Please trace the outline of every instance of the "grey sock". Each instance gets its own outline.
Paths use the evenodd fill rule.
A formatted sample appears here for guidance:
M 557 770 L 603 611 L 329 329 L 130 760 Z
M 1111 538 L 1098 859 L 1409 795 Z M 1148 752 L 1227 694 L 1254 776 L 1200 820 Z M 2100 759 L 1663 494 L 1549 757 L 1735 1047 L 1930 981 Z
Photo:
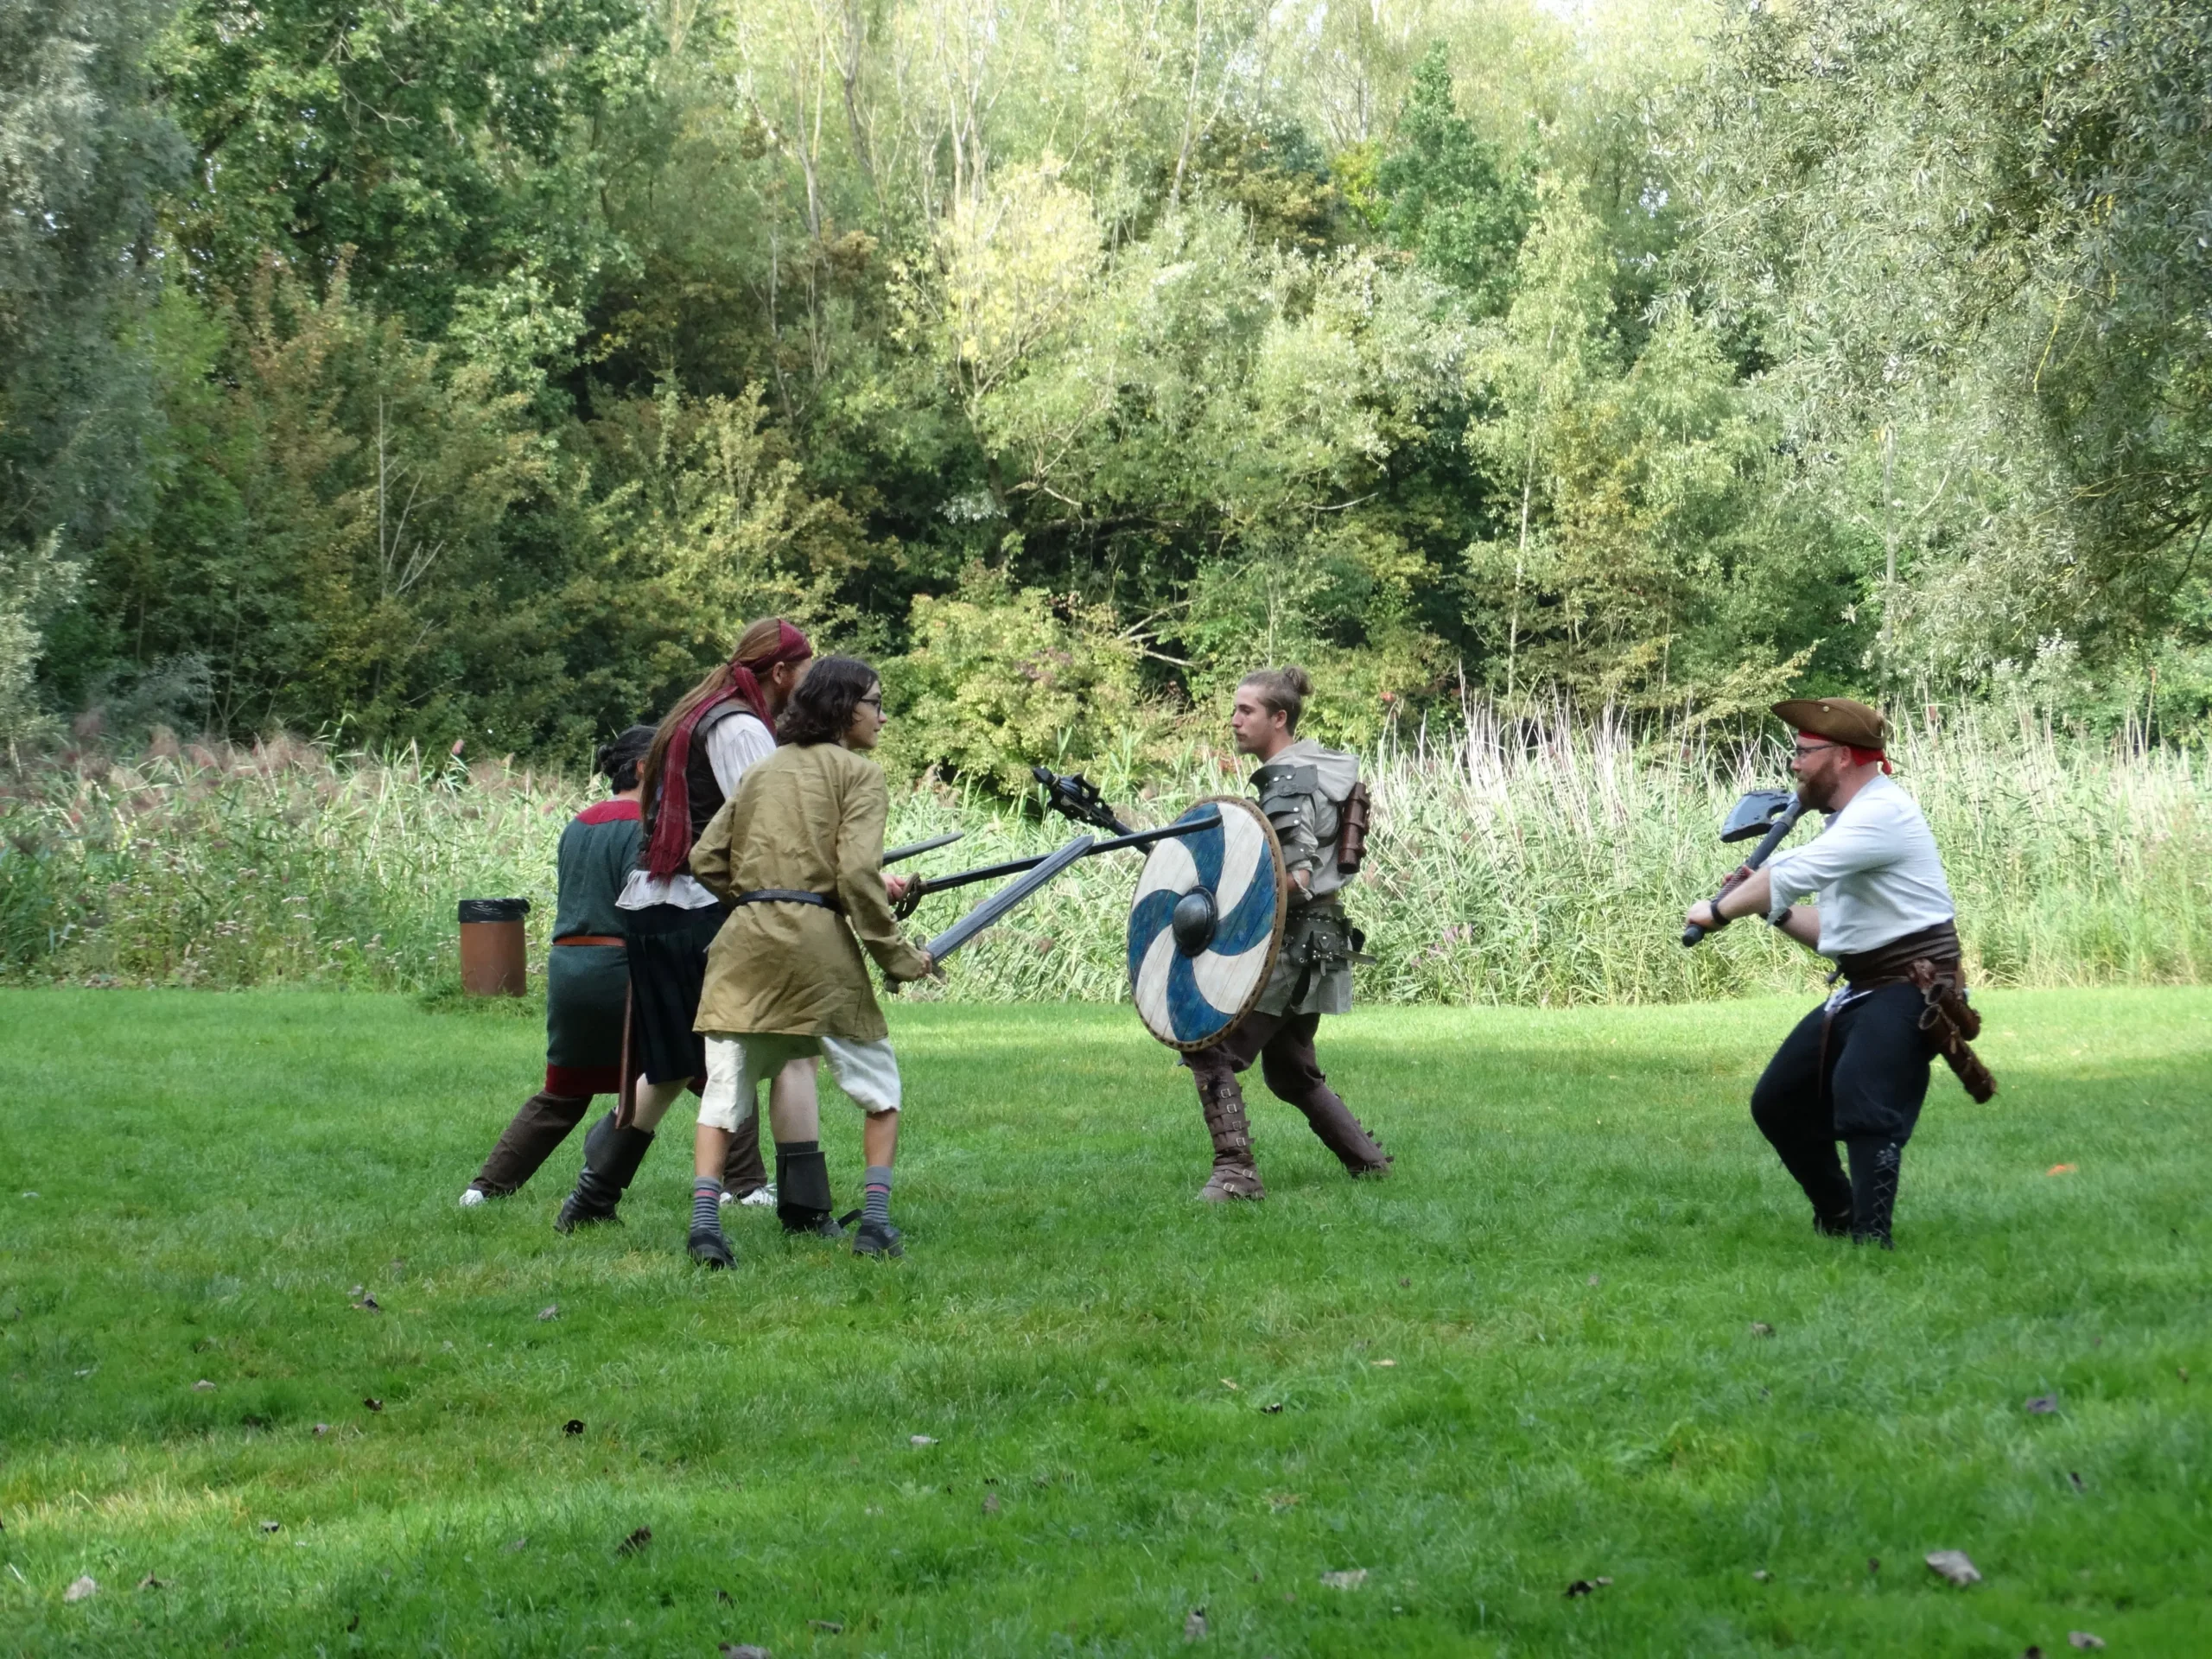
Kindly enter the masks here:
M 691 1228 L 695 1231 L 720 1231 L 720 1203 L 723 1190 L 722 1182 L 714 1177 L 695 1177 L 694 1190 L 694 1204 Z
M 889 1225 L 888 1205 L 893 1174 L 892 1167 L 871 1166 L 865 1170 L 865 1192 L 863 1217 L 865 1221 Z

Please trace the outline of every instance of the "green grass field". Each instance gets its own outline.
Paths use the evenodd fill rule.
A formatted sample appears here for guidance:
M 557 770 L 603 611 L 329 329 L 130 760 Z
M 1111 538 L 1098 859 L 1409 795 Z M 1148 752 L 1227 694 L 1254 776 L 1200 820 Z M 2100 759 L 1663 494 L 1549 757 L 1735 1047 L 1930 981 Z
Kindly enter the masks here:
M 700 1655 L 741 1642 L 791 1656 L 1180 1652 L 1202 1607 L 1203 1649 L 1240 1654 L 2054 1655 L 2086 1630 L 2119 1656 L 2212 1652 L 2211 993 L 2170 990 L 1993 995 L 1985 1049 L 2005 1092 L 1976 1109 L 1942 1072 L 1907 1166 L 1894 1255 L 1820 1240 L 1745 1112 L 1748 1088 L 1799 1001 L 1574 1012 L 1430 1010 L 1361 1013 L 1325 1027 L 1333 1080 L 1399 1158 L 1388 1183 L 1348 1183 L 1290 1111 L 1252 1090 L 1268 1204 L 1214 1211 L 1192 1204 L 1205 1147 L 1186 1080 L 1124 1008 L 894 1008 L 911 1103 L 895 1205 L 910 1253 L 893 1265 L 784 1239 L 762 1211 L 732 1220 L 741 1269 L 710 1277 L 681 1258 L 688 1158 L 657 1148 L 618 1228 L 560 1240 L 548 1224 L 577 1161 L 575 1141 L 518 1198 L 464 1214 L 454 1199 L 534 1075 L 542 1039 L 529 1020 L 332 995 L 24 992 L 0 995 L 1 1650 L 11 1653 Z M 843 1198 L 859 1173 L 857 1115 L 825 1100 L 825 1139 Z M 1921 1558 L 1966 1550 L 1985 1581 L 1950 1588 Z

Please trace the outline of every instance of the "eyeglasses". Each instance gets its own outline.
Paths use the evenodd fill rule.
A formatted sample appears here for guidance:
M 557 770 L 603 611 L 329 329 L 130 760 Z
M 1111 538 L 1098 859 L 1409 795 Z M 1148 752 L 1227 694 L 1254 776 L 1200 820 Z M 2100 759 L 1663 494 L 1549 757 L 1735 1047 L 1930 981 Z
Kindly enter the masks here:
M 879 693 L 874 696 L 864 697 L 857 700 L 860 705 L 872 707 L 880 715 L 883 711 L 882 696 Z
M 1796 754 L 1800 757 L 1808 757 L 1825 750 L 1840 748 L 1847 746 L 1834 741 L 1825 741 L 1809 744 L 1799 743 L 1794 746 Z

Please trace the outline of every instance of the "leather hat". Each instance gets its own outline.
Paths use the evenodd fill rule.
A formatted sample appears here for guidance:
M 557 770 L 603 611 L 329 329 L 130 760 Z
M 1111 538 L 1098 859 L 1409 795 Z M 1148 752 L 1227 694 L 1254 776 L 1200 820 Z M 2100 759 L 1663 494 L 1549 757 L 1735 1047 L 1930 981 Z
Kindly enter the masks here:
M 1885 748 L 1889 725 L 1879 711 L 1850 698 L 1789 699 L 1772 705 L 1772 713 L 1795 729 L 1856 747 L 1878 751 Z

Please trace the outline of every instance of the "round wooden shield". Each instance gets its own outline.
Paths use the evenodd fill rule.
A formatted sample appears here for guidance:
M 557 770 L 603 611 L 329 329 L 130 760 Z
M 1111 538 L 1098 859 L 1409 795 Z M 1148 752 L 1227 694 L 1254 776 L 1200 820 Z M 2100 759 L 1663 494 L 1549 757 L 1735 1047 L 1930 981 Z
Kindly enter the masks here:
M 1249 1012 L 1268 982 L 1281 945 L 1287 890 L 1282 855 L 1274 830 L 1255 804 L 1245 798 L 1217 797 L 1196 804 L 1178 823 L 1218 811 L 1219 823 L 1154 846 L 1132 900 L 1128 932 L 1128 964 L 1134 1000 L 1146 1027 L 1160 1042 L 1185 1052 L 1205 1047 Z

